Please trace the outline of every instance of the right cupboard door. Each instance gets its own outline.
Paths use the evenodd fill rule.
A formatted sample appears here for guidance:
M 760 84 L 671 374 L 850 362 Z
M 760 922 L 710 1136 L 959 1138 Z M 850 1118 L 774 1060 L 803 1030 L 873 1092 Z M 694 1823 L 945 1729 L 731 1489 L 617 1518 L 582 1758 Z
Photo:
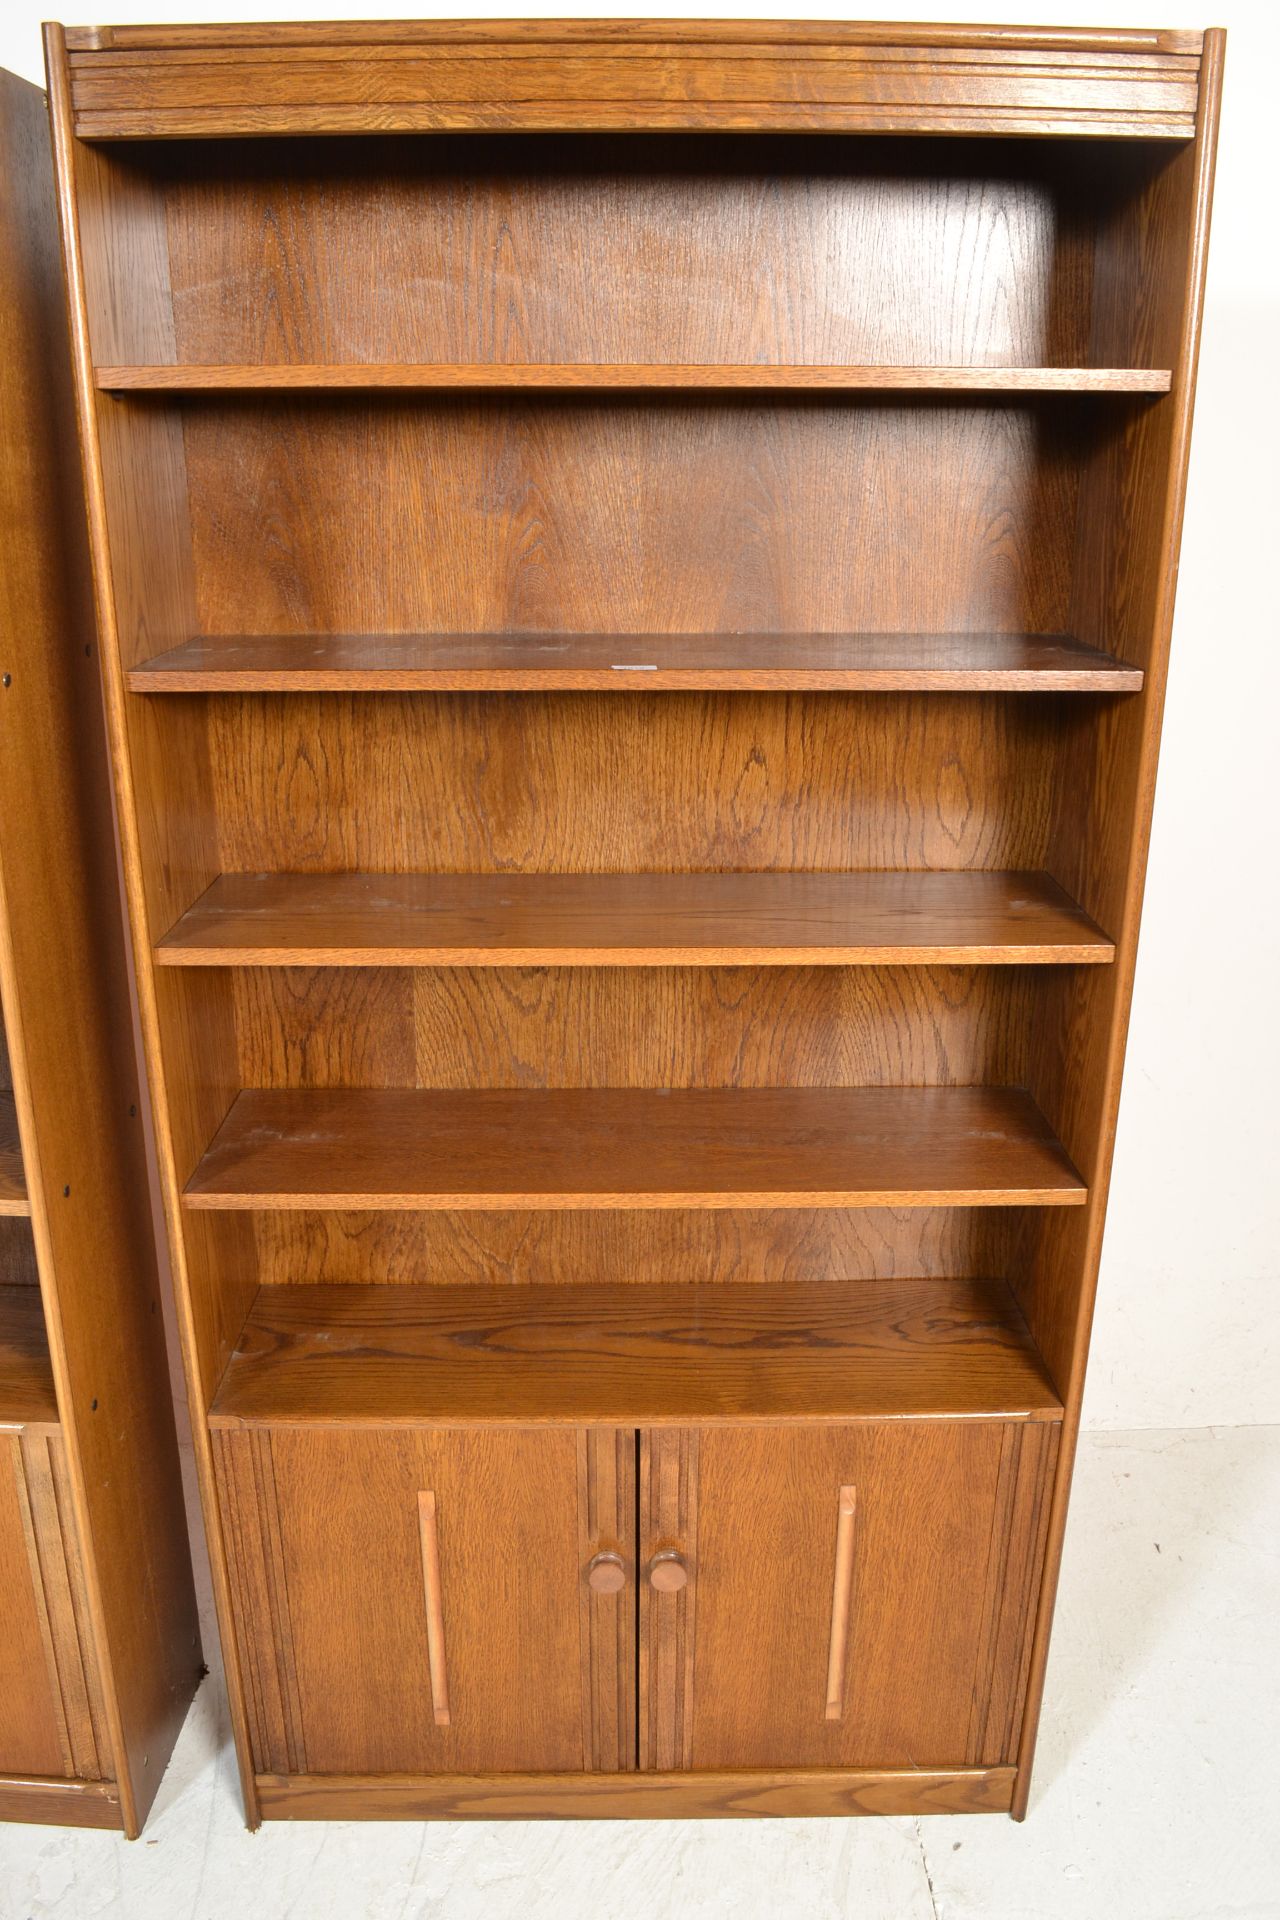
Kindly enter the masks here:
M 640 1435 L 640 1766 L 655 1769 L 960 1766 L 1006 1764 L 1015 1754 L 1058 1432 L 1054 1423 L 943 1420 L 651 1429 Z

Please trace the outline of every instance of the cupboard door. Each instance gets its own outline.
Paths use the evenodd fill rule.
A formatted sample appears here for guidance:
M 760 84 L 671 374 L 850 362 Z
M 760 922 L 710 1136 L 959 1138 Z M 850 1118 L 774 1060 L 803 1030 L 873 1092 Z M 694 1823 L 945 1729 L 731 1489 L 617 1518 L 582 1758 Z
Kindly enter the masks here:
M 75 1538 L 69 1532 L 69 1492 L 60 1436 L 28 1430 L 0 1436 L 0 1773 L 90 1779 L 104 1776 L 99 1754 L 106 1751 L 99 1677 L 88 1620 L 80 1556 Z
M 668 1768 L 993 1765 L 1014 1758 L 1057 1433 L 1052 1423 L 904 1421 L 853 1424 L 656 1430 L 642 1434 L 640 1462 L 641 1767 Z
M 633 1748 L 634 1628 L 634 1436 L 560 1428 L 345 1429 L 279 1428 L 216 1431 L 213 1436 L 258 1771 L 317 1773 L 563 1771 L 625 1765 Z
M 41 1617 L 33 1576 L 30 1525 L 18 1438 L 9 1436 L 0 1447 L 0 1771 L 7 1773 L 62 1776 L 67 1770 L 57 1707 L 46 1655 L 46 1626 Z

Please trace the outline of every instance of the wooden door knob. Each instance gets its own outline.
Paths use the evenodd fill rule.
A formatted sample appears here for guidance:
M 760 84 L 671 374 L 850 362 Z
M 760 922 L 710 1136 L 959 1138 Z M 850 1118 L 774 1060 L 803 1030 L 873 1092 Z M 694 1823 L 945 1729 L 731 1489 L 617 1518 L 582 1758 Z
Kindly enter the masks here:
M 673 1593 L 685 1588 L 689 1577 L 688 1567 L 683 1556 L 677 1550 L 664 1550 L 654 1555 L 648 1566 L 648 1577 L 651 1587 L 660 1592 Z
M 601 1594 L 610 1594 L 621 1590 L 626 1583 L 626 1567 L 621 1555 L 612 1551 L 601 1551 L 596 1554 L 588 1564 L 586 1575 L 587 1582 L 592 1591 Z

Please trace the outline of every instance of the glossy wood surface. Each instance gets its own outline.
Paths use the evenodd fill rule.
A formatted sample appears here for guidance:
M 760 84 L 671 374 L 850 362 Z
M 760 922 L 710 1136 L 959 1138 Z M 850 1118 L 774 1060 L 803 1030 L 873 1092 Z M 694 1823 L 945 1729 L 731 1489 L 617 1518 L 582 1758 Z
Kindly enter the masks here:
M 222 635 L 192 639 L 140 663 L 130 674 L 130 688 L 139 693 L 223 692 L 518 691 L 581 690 L 648 693 L 655 690 L 1135 692 L 1141 686 L 1141 670 L 1063 636 L 1008 634 L 612 634 L 531 634 L 481 635 L 316 634 L 246 637 Z
M 528 1285 L 513 1289 L 470 1286 L 276 1286 L 261 1289 L 210 1411 L 215 1425 L 297 1422 L 582 1421 L 615 1418 L 620 1424 L 997 1413 L 1056 1419 L 1060 1406 L 1006 1286 L 1000 1282 L 910 1279 L 900 1281 L 692 1288 L 685 1283 L 636 1287 Z
M 647 1207 L 965 1205 L 1082 1205 L 1086 1190 L 1033 1102 L 1025 1094 L 1006 1088 L 686 1089 L 423 1092 L 419 1089 L 242 1091 L 185 1189 L 187 1208 Z
M 966 873 L 523 875 L 223 874 L 158 944 L 158 964 L 189 966 L 335 966 L 767 965 L 1107 963 L 1114 953 L 1110 942 L 1046 874 Z
M 58 1410 L 39 1288 L 28 1285 L 0 1285 L 0 1428 L 57 1425 Z
M 25 1163 L 32 1238 L 60 1418 L 56 1463 L 28 1463 L 30 1484 L 44 1489 L 64 1568 L 50 1618 L 76 1619 L 76 1651 L 60 1671 L 68 1731 L 68 1776 L 113 1779 L 126 1832 L 138 1832 L 202 1669 L 164 1336 L 108 770 L 67 340 L 67 321 L 46 100 L 38 89 L 0 75 L 0 412 L 5 420 L 0 475 L 0 666 L 0 992 Z

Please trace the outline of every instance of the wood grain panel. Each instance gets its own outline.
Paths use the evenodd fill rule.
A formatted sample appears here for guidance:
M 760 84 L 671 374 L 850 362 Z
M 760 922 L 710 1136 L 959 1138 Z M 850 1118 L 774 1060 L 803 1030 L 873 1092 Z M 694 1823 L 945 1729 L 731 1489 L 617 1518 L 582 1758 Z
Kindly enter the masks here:
M 993 1247 L 991 1228 L 1006 1217 L 984 1209 L 788 1209 L 771 1210 L 547 1213 L 510 1211 L 407 1213 L 320 1211 L 254 1214 L 257 1269 L 265 1285 L 414 1283 L 429 1274 L 433 1284 L 647 1284 L 686 1272 L 709 1284 L 733 1281 L 801 1284 L 863 1278 L 941 1277 L 1003 1270 L 1008 1256 L 1004 1241 Z M 208 1215 L 207 1222 L 221 1225 L 224 1215 Z
M 1001 1422 L 954 1425 L 906 1422 L 878 1426 L 705 1429 L 699 1439 L 697 1655 L 689 1759 L 692 1766 L 962 1764 L 967 1760 L 975 1696 L 1008 1707 L 1032 1624 L 1025 1564 L 1039 1546 L 1035 1524 L 1025 1528 L 1021 1508 L 1037 1500 L 1047 1460 L 1038 1440 L 1032 1448 L 1039 1475 L 1017 1476 L 1019 1575 L 1001 1601 L 989 1597 L 1003 1573 L 1014 1503 L 1001 1484 L 1008 1430 Z M 838 1721 L 825 1714 L 838 1489 L 856 1487 L 858 1529 L 845 1712 Z M 996 1679 L 987 1618 L 991 1605 L 1007 1609 L 1001 1624 Z
M 671 1770 L 691 1766 L 694 1723 L 694 1688 L 699 1683 L 700 1665 L 695 1661 L 699 1565 L 698 1552 L 699 1457 L 705 1437 L 698 1428 L 643 1429 L 639 1444 L 639 1517 L 638 1550 L 640 1569 L 639 1620 L 639 1767 L 643 1770 Z M 658 1591 L 644 1573 L 656 1554 L 677 1551 L 688 1566 L 688 1582 L 678 1591 Z
M 664 136 L 528 138 L 341 141 L 228 146 L 215 173 L 198 145 L 177 143 L 138 154 L 167 205 L 175 335 L 172 359 L 190 364 L 344 362 L 611 363 L 1087 365 L 1090 272 L 1097 199 L 1086 199 L 1054 147 L 954 141 L 924 156 L 913 142 Z
M 583 1720 L 583 1765 L 588 1772 L 619 1773 L 636 1767 L 637 1735 L 637 1563 L 636 1559 L 637 1463 L 636 1435 L 630 1428 L 584 1427 L 577 1433 L 579 1554 L 584 1573 L 597 1553 L 617 1553 L 626 1583 L 616 1592 L 594 1592 L 584 1576 L 579 1585 Z
M 233 971 L 242 1083 L 257 1087 L 451 1088 L 820 1086 L 1020 1084 L 1027 1075 L 1028 1029 L 1044 980 L 1037 970 L 1014 968 L 659 968 L 650 970 L 562 967 L 545 969 L 246 969 Z
M 320 1089 L 241 1092 L 184 1193 L 188 1209 L 337 1208 L 603 1208 L 867 1205 L 1081 1205 L 1086 1190 L 1031 1100 L 1009 1088 L 893 1088 L 578 1089 L 525 1092 Z
M 299 1428 L 263 1435 L 279 1524 L 269 1549 L 279 1575 L 235 1588 L 238 1630 L 246 1671 L 269 1670 L 277 1647 L 289 1644 L 297 1689 L 274 1687 L 271 1711 L 286 1716 L 289 1740 L 316 1771 L 463 1771 L 490 1767 L 576 1769 L 583 1765 L 584 1711 L 578 1601 L 580 1565 L 578 1440 L 574 1430 L 380 1433 Z M 426 1484 L 436 1493 L 443 1607 L 448 1646 L 451 1719 L 439 1726 L 432 1714 L 418 1527 L 418 1494 Z M 253 1444 L 248 1436 L 227 1434 L 217 1450 L 219 1478 L 247 1471 L 236 1455 Z M 269 1749 L 270 1738 L 254 1723 L 254 1756 Z M 239 1568 L 240 1539 L 227 1543 L 234 1567 Z
M 38 1276 L 33 1237 L 29 1220 L 19 1219 L 0 1219 L 0 1296 L 10 1289 L 35 1289 L 32 1297 L 38 1299 Z
M 261 1289 L 211 1411 L 213 1424 L 305 1422 L 616 1421 L 629 1427 L 680 1422 L 1000 1413 L 1054 1420 L 1061 1407 L 1003 1282 L 909 1279 L 813 1286 L 740 1284 L 706 1290 L 686 1282 L 638 1287 L 533 1284 L 516 1289 L 469 1286 L 288 1286 Z M 618 1485 L 591 1453 L 585 1498 L 590 1512 L 613 1499 Z M 617 1551 L 623 1523 L 598 1519 L 584 1525 L 588 1536 L 604 1527 Z
M 612 633 L 1065 631 L 1079 450 L 1098 426 L 1071 400 L 761 400 L 715 397 L 436 398 L 429 404 L 348 395 L 181 399 L 200 630 L 220 634 L 539 631 Z M 894 545 L 882 544 L 885 507 L 893 513 Z M 351 486 L 352 449 L 359 448 L 361 485 Z
M 243 969 L 229 976 L 234 996 L 240 1081 L 255 1084 L 292 1087 L 343 1085 L 404 1085 L 417 1080 L 415 1025 L 416 976 L 393 968 L 339 972 L 296 969 Z
M 393 707 L 377 696 L 256 696 L 207 702 L 210 757 L 217 776 L 218 868 L 223 871 L 628 872 L 644 871 L 1040 868 L 1053 805 L 1059 716 L 1055 700 L 960 693 L 942 700 L 922 695 L 826 696 L 635 695 L 617 702 L 570 694 L 523 698 L 405 695 Z

